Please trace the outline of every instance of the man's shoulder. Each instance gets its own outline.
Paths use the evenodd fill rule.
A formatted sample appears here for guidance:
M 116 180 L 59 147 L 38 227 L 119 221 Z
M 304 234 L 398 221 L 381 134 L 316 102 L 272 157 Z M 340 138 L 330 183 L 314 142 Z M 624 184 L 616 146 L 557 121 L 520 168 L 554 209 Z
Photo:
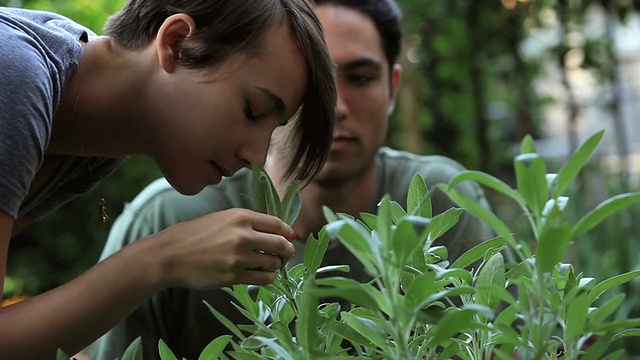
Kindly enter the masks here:
M 383 168 L 389 176 L 407 175 L 411 177 L 416 173 L 421 174 L 427 182 L 444 182 L 449 180 L 458 174 L 466 170 L 459 162 L 445 156 L 437 155 L 422 155 L 400 150 L 393 149 L 386 147 L 382 147 L 378 153 L 378 158 L 381 163 Z

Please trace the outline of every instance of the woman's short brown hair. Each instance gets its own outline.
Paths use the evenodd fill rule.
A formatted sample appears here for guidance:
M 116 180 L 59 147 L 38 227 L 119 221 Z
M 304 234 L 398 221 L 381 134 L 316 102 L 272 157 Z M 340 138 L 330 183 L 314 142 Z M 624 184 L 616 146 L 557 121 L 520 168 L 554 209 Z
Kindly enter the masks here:
M 218 65 L 234 55 L 242 54 L 252 56 L 259 53 L 263 39 L 262 35 L 269 26 L 285 18 L 292 34 L 306 59 L 308 67 L 308 81 L 303 100 L 303 104 L 294 121 L 296 130 L 289 138 L 288 144 L 297 148 L 291 157 L 285 176 L 300 179 L 309 179 L 321 169 L 330 148 L 335 116 L 336 92 L 334 78 L 334 66 L 327 49 L 321 25 L 313 10 L 313 4 L 306 0 L 129 0 L 120 11 L 110 17 L 105 26 L 105 34 L 124 47 L 133 50 L 143 48 L 154 40 L 159 29 L 167 17 L 181 12 L 192 17 L 196 25 L 196 32 L 185 41 L 178 62 L 182 67 L 201 68 Z

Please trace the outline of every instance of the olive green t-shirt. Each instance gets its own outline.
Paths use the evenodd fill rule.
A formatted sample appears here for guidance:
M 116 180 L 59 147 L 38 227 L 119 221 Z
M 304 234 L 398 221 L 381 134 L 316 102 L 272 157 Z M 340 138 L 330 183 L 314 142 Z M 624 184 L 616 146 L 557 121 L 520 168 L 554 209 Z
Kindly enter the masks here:
M 142 336 L 144 359 L 158 359 L 158 339 L 163 339 L 178 358 L 196 359 L 207 344 L 218 336 L 228 334 L 228 329 L 218 322 L 203 302 L 205 300 L 235 323 L 250 323 L 231 304 L 232 297 L 222 290 L 208 291 L 195 291 L 182 288 L 171 288 L 155 295 L 123 322 L 103 336 L 91 349 L 97 360 L 113 360 L 122 355 L 129 344 L 138 337 Z M 156 233 L 176 223 L 189 220 L 217 211 L 233 208 L 252 208 L 251 198 L 253 179 L 250 171 L 244 170 L 231 177 L 225 178 L 221 183 L 206 188 L 195 196 L 181 195 L 163 179 L 157 180 L 140 193 L 126 208 L 114 223 L 101 257 L 102 260 L 139 238 Z M 456 205 L 443 193 L 435 188 L 438 183 L 447 183 L 464 169 L 460 164 L 448 158 L 440 156 L 422 156 L 381 147 L 377 157 L 377 173 L 375 194 L 367 212 L 376 213 L 378 203 L 385 194 L 404 206 L 409 185 L 415 173 L 421 174 L 429 189 L 433 191 L 431 200 L 434 216 Z M 469 214 L 463 213 L 457 224 L 435 243 L 447 246 L 450 262 L 467 250 L 494 235 L 486 224 Z M 351 269 L 349 276 L 360 281 L 368 281 L 370 277 L 352 254 L 338 242 L 328 249 L 322 265 L 349 265 Z M 473 182 L 464 182 L 456 188 L 488 209 L 489 205 L 480 187 Z M 304 242 L 294 241 L 297 256 L 290 260 L 290 264 L 301 263 L 304 252 Z

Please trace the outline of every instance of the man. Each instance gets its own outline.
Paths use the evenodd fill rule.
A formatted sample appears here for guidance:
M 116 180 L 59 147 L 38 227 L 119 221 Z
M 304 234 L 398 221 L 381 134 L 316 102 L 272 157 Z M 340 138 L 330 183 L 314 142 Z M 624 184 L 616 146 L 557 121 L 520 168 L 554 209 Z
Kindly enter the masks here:
M 464 169 L 452 160 L 437 156 L 421 156 L 381 147 L 387 132 L 389 116 L 393 110 L 400 81 L 401 70 L 396 61 L 399 54 L 401 41 L 399 8 L 392 0 L 349 1 L 345 0 L 316 0 L 316 12 L 323 26 L 331 55 L 338 68 L 337 82 L 338 94 L 337 110 L 338 116 L 330 154 L 321 171 L 301 190 L 302 208 L 293 228 L 299 240 L 294 241 L 297 255 L 289 262 L 293 264 L 301 262 L 305 239 L 311 234 L 316 234 L 326 222 L 321 208 L 326 205 L 334 211 L 357 215 L 362 212 L 375 213 L 377 204 L 384 194 L 404 205 L 409 184 L 416 171 L 424 177 L 429 188 L 434 190 L 437 183 L 446 183 Z M 202 301 L 206 300 L 234 322 L 247 322 L 230 303 L 231 297 L 223 291 L 199 292 L 176 288 L 158 294 L 123 323 L 106 335 L 98 346 L 97 360 L 111 360 L 122 355 L 127 346 L 140 335 L 143 340 L 145 359 L 156 358 L 158 339 L 163 339 L 179 358 L 195 359 L 211 340 L 229 331 L 213 317 Z M 248 170 L 205 189 L 196 196 L 188 197 L 178 194 L 163 180 L 158 180 L 142 192 L 125 210 L 114 225 L 103 254 L 103 258 L 118 250 L 134 239 L 159 231 L 174 223 L 233 207 L 251 207 L 252 177 Z M 468 214 L 463 214 L 457 225 L 444 235 L 438 242 L 447 246 L 451 261 L 474 245 L 493 236 L 490 228 Z M 361 265 L 343 246 L 337 243 L 326 252 L 324 264 L 350 264 L 350 276 L 361 281 L 370 280 Z M 275 143 L 265 168 L 281 191 L 287 186 L 282 180 L 287 150 Z M 434 215 L 455 206 L 444 193 L 436 190 L 432 196 Z M 484 206 L 488 205 L 480 188 L 475 184 L 467 182 L 458 188 Z

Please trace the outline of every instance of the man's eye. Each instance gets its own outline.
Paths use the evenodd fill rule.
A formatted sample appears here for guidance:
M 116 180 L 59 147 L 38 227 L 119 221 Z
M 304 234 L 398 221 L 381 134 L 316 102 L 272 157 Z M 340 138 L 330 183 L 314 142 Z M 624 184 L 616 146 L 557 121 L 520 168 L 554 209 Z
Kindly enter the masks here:
M 370 76 L 354 75 L 349 75 L 348 77 L 347 75 L 347 80 L 351 83 L 358 85 L 363 85 L 367 84 L 373 80 L 374 80 L 374 78 Z

